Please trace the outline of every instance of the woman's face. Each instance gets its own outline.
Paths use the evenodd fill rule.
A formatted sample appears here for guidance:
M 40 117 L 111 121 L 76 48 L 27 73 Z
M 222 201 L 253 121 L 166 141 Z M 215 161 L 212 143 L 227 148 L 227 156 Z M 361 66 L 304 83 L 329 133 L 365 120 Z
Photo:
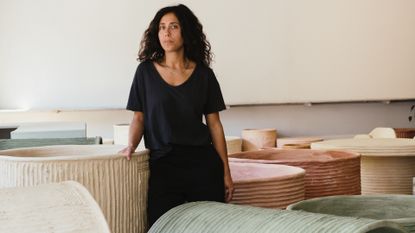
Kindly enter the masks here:
M 181 35 L 181 27 L 179 21 L 175 15 L 174 13 L 166 13 L 161 19 L 159 25 L 159 30 L 158 35 L 160 43 L 165 52 L 174 52 L 183 49 L 183 39 Z

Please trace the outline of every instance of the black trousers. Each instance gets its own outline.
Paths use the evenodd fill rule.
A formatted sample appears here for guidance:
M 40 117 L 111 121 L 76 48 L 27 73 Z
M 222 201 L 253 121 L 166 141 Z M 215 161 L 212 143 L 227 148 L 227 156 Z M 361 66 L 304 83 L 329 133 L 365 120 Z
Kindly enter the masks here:
M 174 146 L 172 150 L 164 156 L 154 161 L 150 161 L 150 174 L 148 196 L 148 206 L 147 212 L 149 229 L 159 217 L 172 208 L 187 202 L 200 201 L 211 201 L 224 202 L 225 195 L 224 184 L 224 176 L 223 163 L 220 157 L 212 145 L 207 146 Z

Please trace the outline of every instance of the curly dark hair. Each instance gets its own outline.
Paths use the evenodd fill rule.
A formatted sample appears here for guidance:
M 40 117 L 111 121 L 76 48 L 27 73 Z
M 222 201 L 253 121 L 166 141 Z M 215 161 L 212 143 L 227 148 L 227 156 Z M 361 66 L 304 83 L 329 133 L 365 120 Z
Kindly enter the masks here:
M 199 20 L 189 8 L 181 3 L 179 5 L 166 7 L 159 10 L 144 33 L 143 38 L 140 44 L 140 49 L 138 55 L 138 60 L 143 61 L 151 60 L 152 61 L 160 62 L 164 55 L 164 51 L 161 45 L 158 36 L 160 19 L 168 13 L 174 13 L 178 19 L 181 27 L 181 33 L 184 45 L 184 57 L 197 63 L 202 63 L 209 67 L 212 60 L 211 46 L 203 32 L 203 27 Z

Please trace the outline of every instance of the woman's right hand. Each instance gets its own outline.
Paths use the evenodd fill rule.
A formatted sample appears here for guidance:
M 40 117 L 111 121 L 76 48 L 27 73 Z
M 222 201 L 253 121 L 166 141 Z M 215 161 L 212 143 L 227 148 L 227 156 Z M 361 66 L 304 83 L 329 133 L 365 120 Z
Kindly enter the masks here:
M 131 157 L 134 152 L 135 152 L 135 148 L 134 148 L 131 146 L 127 146 L 127 147 L 123 149 L 120 151 L 118 152 L 120 153 L 127 157 L 127 160 L 131 160 Z

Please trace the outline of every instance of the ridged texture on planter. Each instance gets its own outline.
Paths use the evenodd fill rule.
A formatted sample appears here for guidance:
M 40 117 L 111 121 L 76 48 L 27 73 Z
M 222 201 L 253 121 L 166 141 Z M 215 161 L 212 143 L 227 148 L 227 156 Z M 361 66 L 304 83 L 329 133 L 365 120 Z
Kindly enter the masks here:
M 274 147 L 276 146 L 277 133 L 276 129 L 244 129 L 242 132 L 242 151 L 253 151 L 258 150 L 263 148 Z
M 310 150 L 306 149 L 268 149 L 259 151 L 237 153 L 230 156 L 230 161 L 235 162 L 250 162 L 265 163 L 282 164 L 292 166 L 297 166 L 302 168 L 306 171 L 305 180 L 305 198 L 307 199 L 316 197 L 336 195 L 351 195 L 360 194 L 360 156 L 356 153 L 341 151 Z
M 314 137 L 299 137 L 297 138 L 278 138 L 276 142 L 278 148 L 285 148 L 300 149 L 300 147 L 304 149 L 310 148 L 311 143 L 316 142 L 323 141 L 323 139 L 322 138 Z
M 406 228 L 408 232 L 415 233 L 415 197 L 411 195 L 373 195 L 361 196 L 357 195 L 355 196 L 335 196 L 331 197 L 317 198 L 299 202 L 289 206 L 288 209 L 293 210 L 301 210 L 314 213 L 331 214 L 331 215 L 357 217 L 361 217 L 380 220 L 387 220 L 397 222 Z
M 283 165 L 251 163 L 232 163 L 231 161 L 230 166 L 231 173 L 234 183 L 235 191 L 231 203 L 261 207 L 272 208 L 285 208 L 290 204 L 303 200 L 305 195 L 304 190 L 304 179 L 305 171 L 298 167 L 294 167 Z
M 113 233 L 146 232 L 146 206 L 149 170 L 148 163 L 148 151 L 142 151 L 134 154 L 131 160 L 127 161 L 123 155 L 117 154 L 124 146 L 100 145 L 86 146 L 54 146 L 8 150 L 0 151 L 0 187 L 32 186 L 47 183 L 74 180 L 84 185 L 90 192 L 100 206 Z
M 232 136 L 227 136 L 225 137 L 226 141 L 227 149 L 227 154 L 229 154 L 238 153 L 242 151 L 242 139 L 240 137 Z
M 161 217 L 150 229 L 149 233 L 253 233 L 269 233 L 273 232 L 284 233 L 321 233 L 325 232 L 336 233 L 362 233 L 366 232 L 387 233 L 394 233 L 405 232 L 401 226 L 396 223 L 383 220 L 377 220 L 361 218 L 345 217 L 340 217 L 331 215 L 315 214 L 299 211 L 278 210 L 218 203 L 210 202 L 192 202 L 173 208 Z
M 312 144 L 312 148 L 319 149 L 340 149 L 354 151 L 361 154 L 361 164 L 362 194 L 412 194 L 412 177 L 415 177 L 415 140 L 409 139 L 396 139 L 378 138 L 376 139 L 341 139 L 324 141 Z
M 394 130 L 396 134 L 397 138 L 409 138 L 411 139 L 415 137 L 415 128 L 394 128 Z
M 110 233 L 109 229 L 104 217 L 99 207 L 96 202 L 87 190 L 79 183 L 72 181 L 68 181 L 60 183 L 46 184 L 32 187 L 4 188 L 0 190 L 0 232 L 9 233 L 87 233 Z

